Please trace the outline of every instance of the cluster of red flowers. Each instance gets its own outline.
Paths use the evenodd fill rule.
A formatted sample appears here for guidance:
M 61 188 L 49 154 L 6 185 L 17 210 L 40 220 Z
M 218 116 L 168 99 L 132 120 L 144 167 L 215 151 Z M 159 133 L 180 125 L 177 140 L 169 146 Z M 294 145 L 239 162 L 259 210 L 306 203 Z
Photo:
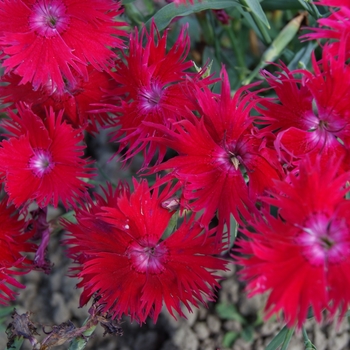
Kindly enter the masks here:
M 5 196 L 0 205 L 0 215 L 6 223 L 0 229 L 2 259 L 0 266 L 0 298 L 7 300 L 15 295 L 5 284 L 18 285 L 11 275 L 29 270 L 32 262 L 25 256 L 36 248 L 28 239 L 41 237 L 44 245 L 39 248 L 34 263 L 41 268 L 48 235 L 42 216 L 28 215 L 28 205 L 35 201 L 42 215 L 50 204 L 75 210 L 76 222 L 61 221 L 69 233 L 64 242 L 68 247 L 68 254 L 78 265 L 72 270 L 81 280 L 78 286 L 83 288 L 81 306 L 96 296 L 102 308 L 116 318 L 127 315 L 141 324 L 150 316 L 156 322 L 164 302 L 170 314 L 184 316 L 183 309 L 214 299 L 220 277 L 214 273 L 225 268 L 228 262 L 219 256 L 231 245 L 229 236 L 233 216 L 245 237 L 239 238 L 232 254 L 234 260 L 242 266 L 241 277 L 246 280 L 251 294 L 268 291 L 267 316 L 282 311 L 288 324 L 302 326 L 310 307 L 319 322 L 325 309 L 331 317 L 345 312 L 350 304 L 347 269 L 350 265 L 350 203 L 346 198 L 349 171 L 350 123 L 350 78 L 348 37 L 343 33 L 350 8 L 346 4 L 319 23 L 331 29 L 316 29 L 308 38 L 339 39 L 324 45 L 322 59 L 312 58 L 313 72 L 303 69 L 291 71 L 283 65 L 276 75 L 262 72 L 277 98 L 263 98 L 255 85 L 241 88 L 232 96 L 228 77 L 224 67 L 216 80 L 206 74 L 205 68 L 195 73 L 190 70 L 194 64 L 188 59 L 190 40 L 185 27 L 171 48 L 167 50 L 167 31 L 161 36 L 153 22 L 149 31 L 145 27 L 128 34 L 126 24 L 120 18 L 122 11 L 118 0 L 2 0 L 0 6 L 3 20 L 0 24 L 1 63 L 5 70 L 0 91 L 4 109 L 9 117 L 1 122 L 6 136 L 0 144 L 0 170 Z M 139 151 L 144 155 L 143 170 L 146 175 L 157 174 L 155 183 L 150 188 L 146 180 L 133 181 L 132 188 L 122 183 L 115 189 L 108 185 L 103 196 L 88 194 L 89 182 L 95 171 L 92 162 L 84 156 L 84 132 L 97 133 L 100 127 L 111 128 L 126 165 Z M 169 224 L 177 210 L 182 214 L 190 211 L 170 233 Z M 219 79 L 221 83 L 221 93 L 213 93 L 209 85 Z M 175 156 L 164 161 L 168 148 L 176 152 Z M 325 4 L 340 6 L 340 1 L 329 1 Z M 270 214 L 272 206 L 277 208 L 277 215 Z

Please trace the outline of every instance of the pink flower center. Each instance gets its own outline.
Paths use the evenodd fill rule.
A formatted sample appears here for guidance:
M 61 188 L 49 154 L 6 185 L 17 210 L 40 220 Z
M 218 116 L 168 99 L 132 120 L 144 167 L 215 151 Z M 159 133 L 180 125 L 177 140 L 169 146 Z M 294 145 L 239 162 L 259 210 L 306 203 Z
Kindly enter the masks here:
M 141 108 L 147 112 L 152 109 L 157 108 L 161 99 L 163 94 L 163 89 L 162 91 L 161 87 L 156 84 L 151 84 L 150 87 L 144 87 L 140 89 L 139 94 L 139 99 Z
M 347 126 L 347 122 L 342 118 L 337 115 L 326 110 L 319 110 L 316 100 L 312 100 L 312 111 L 309 111 L 305 118 L 305 124 L 308 131 L 313 133 L 309 137 L 316 142 L 321 142 L 326 145 L 329 145 L 335 142 L 339 142 L 336 140 L 343 136 L 344 131 Z
M 168 250 L 164 243 L 153 244 L 145 240 L 140 242 L 133 242 L 129 247 L 127 253 L 128 258 L 131 260 L 132 268 L 138 272 L 143 273 L 159 274 L 165 270 L 164 264 L 168 261 Z
M 244 177 L 248 173 L 244 163 L 242 155 L 242 150 L 236 145 L 229 145 L 225 144 L 221 149 L 215 156 L 217 162 L 220 167 L 224 172 L 229 173 L 236 175 L 240 171 Z
M 334 218 L 330 218 L 326 215 L 322 213 L 318 213 L 308 219 L 297 239 L 297 243 L 303 247 L 303 254 L 310 262 L 312 264 L 317 266 L 329 263 L 339 263 L 350 254 L 350 243 L 349 230 L 344 219 Z
M 37 177 L 42 177 L 46 174 L 51 172 L 55 165 L 53 161 L 51 153 L 48 151 L 37 149 L 39 150 L 34 150 L 34 155 L 30 158 L 29 163 L 29 167 Z
M 36 2 L 32 9 L 32 13 L 29 19 L 29 24 L 31 29 L 35 31 L 40 35 L 46 37 L 51 37 L 61 33 L 66 30 L 69 24 L 69 18 L 66 12 L 66 8 L 62 1 L 54 0 L 41 0 Z

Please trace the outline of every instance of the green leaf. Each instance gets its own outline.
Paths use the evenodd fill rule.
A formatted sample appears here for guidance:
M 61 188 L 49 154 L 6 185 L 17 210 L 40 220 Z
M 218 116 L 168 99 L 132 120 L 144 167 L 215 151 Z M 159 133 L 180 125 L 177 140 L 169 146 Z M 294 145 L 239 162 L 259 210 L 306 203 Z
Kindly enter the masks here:
M 263 0 L 261 3 L 262 9 L 266 11 L 285 10 L 301 10 L 305 8 L 298 0 Z
M 21 347 L 24 341 L 24 338 L 22 337 L 16 337 L 14 341 L 11 346 L 6 348 L 6 350 L 17 350 L 21 349 Z
M 254 337 L 254 328 L 251 326 L 247 326 L 247 327 L 243 329 L 241 336 L 244 341 L 248 342 L 252 342 Z
M 228 244 L 227 249 L 224 250 L 222 254 L 226 254 L 225 253 L 230 251 L 233 246 L 237 236 L 238 228 L 238 224 L 233 215 L 230 215 L 230 230 L 228 234 L 229 238 L 229 246 Z M 224 232 L 228 231 L 227 230 L 227 226 L 225 223 L 224 228 Z M 227 242 L 226 239 L 225 242 Z
M 216 311 L 218 315 L 221 319 L 235 320 L 242 324 L 246 324 L 246 320 L 241 316 L 234 305 L 228 305 L 224 303 L 221 303 L 216 305 Z
M 237 339 L 239 335 L 238 333 L 233 331 L 228 331 L 224 336 L 222 343 L 223 347 L 227 348 L 231 348 L 231 347 L 236 339 Z
M 15 307 L 11 306 L 9 307 L 0 308 L 0 317 L 3 317 L 11 314 L 13 311 Z
M 267 18 L 266 17 L 265 13 L 262 8 L 259 1 L 257 0 L 241 0 L 241 4 L 246 7 L 248 7 L 251 12 L 268 28 L 270 29 L 270 25 Z
M 281 349 L 282 350 L 287 350 L 291 339 L 294 332 L 294 328 L 290 329 L 288 329 L 287 335 L 286 333 Z
M 153 18 L 159 31 L 165 29 L 175 17 L 181 17 L 206 10 L 211 9 L 224 9 L 236 6 L 241 6 L 238 2 L 234 0 L 203 0 L 200 2 L 196 0 L 193 5 L 187 5 L 189 6 L 181 5 L 177 5 L 174 3 L 169 4 L 160 9 L 153 17 L 146 22 L 146 26 L 149 30 Z
M 252 80 L 259 72 L 263 68 L 270 63 L 275 61 L 287 46 L 297 34 L 302 22 L 305 17 L 305 13 L 301 13 L 301 14 L 291 20 L 281 31 L 268 48 L 263 54 L 260 62 L 252 72 L 241 84 L 245 85 L 249 84 Z
M 74 339 L 73 339 L 68 350 L 82 350 L 85 348 L 90 337 L 93 333 L 95 330 L 97 325 L 93 325 L 83 333 L 83 336 L 85 337 L 78 337 Z
M 289 343 L 291 335 L 293 334 L 294 330 L 295 329 L 290 329 L 286 326 L 282 328 L 282 329 L 272 340 L 267 346 L 265 350 L 276 350 L 283 344 L 289 339 L 288 343 Z
M 309 42 L 307 46 L 305 46 L 296 53 L 293 58 L 290 62 L 288 66 L 289 69 L 292 70 L 304 68 L 306 68 L 311 58 L 311 54 L 317 45 L 317 43 L 313 42 Z

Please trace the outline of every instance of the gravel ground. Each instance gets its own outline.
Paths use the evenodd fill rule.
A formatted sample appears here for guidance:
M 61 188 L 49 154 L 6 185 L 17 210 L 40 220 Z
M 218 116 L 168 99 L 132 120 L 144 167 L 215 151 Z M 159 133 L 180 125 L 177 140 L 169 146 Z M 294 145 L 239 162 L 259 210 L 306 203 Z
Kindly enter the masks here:
M 86 349 L 93 350 L 223 350 L 231 349 L 238 350 L 263 350 L 283 326 L 281 322 L 274 320 L 263 323 L 260 317 L 265 301 L 265 297 L 258 297 L 247 299 L 244 292 L 244 286 L 237 282 L 234 265 L 232 269 L 223 276 L 222 287 L 218 293 L 217 304 L 209 303 L 208 308 L 194 309 L 194 313 L 188 314 L 187 320 L 181 319 L 176 321 L 164 311 L 155 326 L 151 321 L 141 327 L 137 323 L 131 324 L 127 317 L 122 322 L 123 336 L 102 336 L 103 331 L 100 327 L 90 340 Z M 78 308 L 80 291 L 75 288 L 77 280 L 67 276 L 70 265 L 70 261 L 65 257 L 64 250 L 60 243 L 64 236 L 63 231 L 51 239 L 49 250 L 49 256 L 54 265 L 53 269 L 50 275 L 37 272 L 33 272 L 21 277 L 22 282 L 26 285 L 26 289 L 22 291 L 14 305 L 19 313 L 30 311 L 32 321 L 38 324 L 45 325 L 45 330 L 50 330 L 50 326 L 70 320 L 77 326 L 81 326 L 88 314 L 88 307 Z M 333 324 L 320 327 L 310 320 L 306 326 L 310 338 L 319 350 L 343 350 L 350 349 L 350 333 L 348 320 L 344 320 L 338 327 Z M 127 171 L 122 172 L 116 160 L 108 161 L 115 151 L 107 142 L 107 134 L 102 132 L 98 139 L 90 139 L 89 144 L 89 154 L 99 160 L 99 166 L 109 178 L 116 182 L 120 179 L 129 179 L 131 174 L 135 174 L 140 165 L 140 158 L 136 160 Z M 294 334 L 288 350 L 303 350 L 304 346 L 301 334 Z M 0 348 L 5 350 L 6 338 L 5 331 L 0 333 Z M 226 348 L 224 344 L 229 344 L 229 336 L 236 337 L 235 341 Z M 54 349 L 67 349 L 67 345 L 61 345 Z M 22 349 L 31 349 L 28 342 Z M 42 329 L 38 328 L 38 332 L 43 335 Z M 57 216 L 57 211 L 52 214 Z

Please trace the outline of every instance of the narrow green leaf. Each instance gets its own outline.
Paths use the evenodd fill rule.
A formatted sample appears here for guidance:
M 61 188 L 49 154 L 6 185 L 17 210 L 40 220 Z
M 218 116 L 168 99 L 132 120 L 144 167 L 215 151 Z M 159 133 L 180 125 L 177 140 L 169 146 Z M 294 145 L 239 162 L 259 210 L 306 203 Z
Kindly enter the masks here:
M 6 350 L 17 350 L 21 349 L 21 347 L 24 341 L 24 338 L 22 337 L 16 337 L 14 341 L 11 346 L 6 348 Z
M 248 7 L 251 12 L 268 28 L 270 29 L 270 25 L 264 11 L 263 10 L 259 1 L 260 0 L 242 0 L 240 1 L 243 6 Z
M 13 311 L 15 307 L 11 306 L 9 307 L 5 307 L 0 309 L 0 317 L 3 317 L 11 314 Z
M 293 328 L 290 329 L 289 328 L 287 333 L 288 334 L 286 334 L 282 345 L 281 350 L 287 350 L 291 339 L 295 329 Z
M 284 326 L 281 330 L 271 341 L 267 346 L 265 350 L 277 350 L 283 343 L 286 337 L 289 333 L 290 329 L 286 326 Z
M 304 6 L 297 0 L 263 0 L 261 3 L 262 9 L 265 11 L 286 10 L 300 10 L 304 9 Z
M 169 4 L 160 9 L 152 18 L 147 21 L 146 26 L 149 30 L 153 18 L 157 27 L 160 31 L 166 28 L 175 17 L 181 17 L 206 10 L 211 9 L 224 9 L 236 6 L 241 6 L 238 2 L 234 0 L 203 0 L 200 2 L 196 0 L 193 5 L 177 5 L 174 3 Z
M 313 42 L 309 42 L 307 46 L 305 46 L 296 53 L 293 58 L 290 62 L 288 66 L 289 69 L 292 70 L 297 69 L 306 68 L 311 58 L 311 54 L 317 45 L 317 43 Z
M 305 12 L 292 19 L 282 30 L 264 53 L 261 58 L 260 62 L 248 77 L 248 78 L 243 81 L 242 84 L 245 85 L 249 84 L 258 73 L 263 68 L 271 62 L 273 62 L 279 57 L 282 52 L 297 34 L 303 20 L 305 16 Z

